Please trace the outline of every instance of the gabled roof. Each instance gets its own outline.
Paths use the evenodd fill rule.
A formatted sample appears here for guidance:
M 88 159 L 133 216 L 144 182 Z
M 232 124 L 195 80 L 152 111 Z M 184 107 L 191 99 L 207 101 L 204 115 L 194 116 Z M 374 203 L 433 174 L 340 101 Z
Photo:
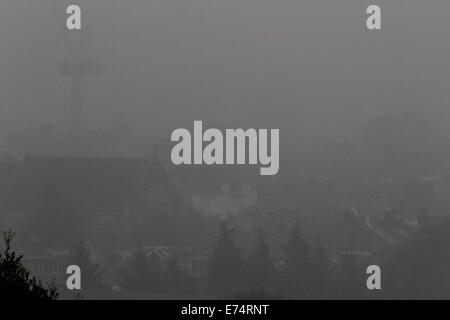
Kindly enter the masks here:
M 44 158 L 26 157 L 20 164 L 20 168 L 9 191 L 4 194 L 0 202 L 0 209 L 12 211 L 28 211 L 36 207 L 41 192 L 50 185 L 63 192 L 84 210 L 92 212 L 121 212 L 136 195 L 155 183 L 169 186 L 169 182 L 163 180 L 168 178 L 158 160 L 153 162 L 146 159 L 78 158 L 60 157 L 48 157 Z

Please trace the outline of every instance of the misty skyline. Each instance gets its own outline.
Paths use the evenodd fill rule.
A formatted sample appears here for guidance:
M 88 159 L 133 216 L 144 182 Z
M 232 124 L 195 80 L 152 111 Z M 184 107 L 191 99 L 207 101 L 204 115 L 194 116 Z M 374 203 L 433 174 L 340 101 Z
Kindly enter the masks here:
M 188 126 L 196 118 L 216 127 L 240 127 L 257 126 L 280 127 L 282 135 L 295 137 L 305 141 L 331 136 L 347 138 L 359 131 L 363 122 L 369 118 L 383 113 L 406 109 L 418 110 L 438 119 L 446 108 L 449 95 L 447 88 L 449 69 L 447 58 L 450 47 L 445 37 L 450 23 L 444 14 L 450 7 L 446 1 L 432 1 L 425 4 L 414 1 L 377 1 L 382 9 L 382 30 L 372 33 L 365 28 L 367 2 L 351 1 L 211 1 L 196 0 L 182 1 L 133 1 L 129 3 L 98 0 L 81 4 L 84 19 L 91 31 L 87 52 L 92 59 L 101 64 L 104 71 L 100 76 L 83 79 L 84 120 L 90 128 L 101 129 L 117 122 L 127 125 L 141 137 L 156 139 L 168 139 L 171 129 Z M 51 123 L 61 125 L 66 124 L 68 111 L 68 81 L 58 73 L 58 64 L 71 59 L 65 36 L 78 40 L 79 34 L 65 30 L 65 8 L 69 1 L 40 0 L 35 2 L 6 0 L 0 6 L 0 36 L 4 40 L 1 52 L 0 105 L 2 131 Z
M 450 1 L 388 0 L 130 0 L 1 0 L 0 11 L 0 231 L 7 230 L 0 239 L 0 296 L 54 298 L 71 298 L 73 293 L 104 299 L 250 298 L 293 299 L 344 299 L 449 298 L 450 249 L 445 245 L 450 238 L 450 114 L 448 16 Z M 81 7 L 81 31 L 72 29 L 65 10 L 75 3 Z M 368 5 L 381 7 L 381 30 L 371 30 Z M 71 287 L 66 283 L 68 266 L 77 266 L 84 286 Z M 64 290 L 34 285 L 38 279 L 57 279 Z M 377 286 L 369 286 L 368 269 L 378 270 Z M 10 252 L 12 240 L 23 261 Z

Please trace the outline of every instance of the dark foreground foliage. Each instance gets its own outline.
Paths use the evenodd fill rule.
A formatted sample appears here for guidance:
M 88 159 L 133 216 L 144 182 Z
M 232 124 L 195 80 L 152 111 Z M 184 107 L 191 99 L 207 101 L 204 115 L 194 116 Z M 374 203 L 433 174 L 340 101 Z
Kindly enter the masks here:
M 14 234 L 12 231 L 2 232 L 4 248 L 0 253 L 0 299 L 13 299 L 46 300 L 57 300 L 58 294 L 56 287 L 52 285 L 46 287 L 41 282 L 41 281 L 31 276 L 29 271 L 22 265 L 22 256 L 15 253 L 12 249 L 11 244 Z

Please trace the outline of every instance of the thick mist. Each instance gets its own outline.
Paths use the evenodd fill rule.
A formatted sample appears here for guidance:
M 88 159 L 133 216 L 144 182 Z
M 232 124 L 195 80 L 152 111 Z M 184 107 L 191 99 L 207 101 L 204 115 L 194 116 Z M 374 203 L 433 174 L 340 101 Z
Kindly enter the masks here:
M 104 299 L 366 299 L 449 298 L 450 129 L 449 0 L 392 0 L 79 0 L 0 0 L 0 231 L 7 230 L 0 238 L 0 296 L 56 299 L 82 296 Z M 58 281 L 62 289 L 32 291 L 34 280 L 5 276 L 12 271 Z M 74 2 L 81 6 L 82 31 L 66 30 L 66 7 Z M 366 9 L 371 3 L 381 6 L 381 30 L 368 30 Z M 66 286 L 67 266 L 77 266 L 83 276 L 82 291 Z M 382 289 L 366 286 L 368 268 L 382 272 Z M 9 263 L 11 249 L 24 256 Z
M 382 31 L 371 34 L 365 27 L 367 2 L 357 1 L 255 1 L 206 1 L 200 0 L 142 1 L 122 2 L 114 0 L 81 2 L 84 26 L 90 34 L 85 46 L 84 53 L 103 66 L 102 75 L 84 78 L 84 119 L 90 128 L 101 129 L 119 122 L 131 127 L 139 136 L 166 139 L 173 128 L 187 125 L 194 119 L 206 121 L 213 126 L 266 126 L 281 127 L 285 138 L 292 137 L 293 141 L 313 141 L 317 139 L 345 139 L 359 133 L 362 125 L 371 116 L 406 109 L 418 110 L 437 120 L 447 113 L 448 91 L 446 87 L 449 71 L 447 60 L 450 48 L 446 36 L 450 23 L 445 15 L 450 5 L 445 1 L 431 1 L 426 4 L 418 1 L 382 1 Z M 65 31 L 65 9 L 68 1 L 42 0 L 36 1 L 6 0 L 1 3 L 0 26 L 2 43 L 0 84 L 2 130 L 67 121 L 68 79 L 58 74 L 58 64 L 70 59 L 70 41 L 76 47 L 80 37 Z

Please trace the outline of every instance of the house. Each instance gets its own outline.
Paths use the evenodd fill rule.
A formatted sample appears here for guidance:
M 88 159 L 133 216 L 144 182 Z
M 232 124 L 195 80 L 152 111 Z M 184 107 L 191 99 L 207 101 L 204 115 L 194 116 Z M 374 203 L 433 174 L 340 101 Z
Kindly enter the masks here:
M 176 247 L 172 246 L 144 246 L 143 251 L 145 256 L 150 262 L 158 264 L 162 270 L 166 271 L 171 258 L 176 257 L 178 265 L 181 268 L 186 272 L 195 277 L 200 277 L 206 274 L 208 258 L 207 255 L 207 247 L 201 246 L 180 246 Z
M 249 186 L 243 186 L 239 189 L 233 189 L 229 184 L 223 184 L 220 192 L 200 192 L 192 194 L 192 206 L 198 210 L 202 214 L 207 215 L 218 216 L 222 218 L 225 218 L 229 216 L 234 216 L 245 209 L 250 207 L 254 207 L 258 205 L 258 195 L 256 190 Z
M 69 264 L 70 251 L 66 250 L 54 250 L 47 249 L 33 252 L 24 252 L 23 265 L 29 270 L 31 275 L 42 281 L 43 284 L 48 284 L 54 282 L 59 284 L 64 282 L 66 278 L 66 269 Z

